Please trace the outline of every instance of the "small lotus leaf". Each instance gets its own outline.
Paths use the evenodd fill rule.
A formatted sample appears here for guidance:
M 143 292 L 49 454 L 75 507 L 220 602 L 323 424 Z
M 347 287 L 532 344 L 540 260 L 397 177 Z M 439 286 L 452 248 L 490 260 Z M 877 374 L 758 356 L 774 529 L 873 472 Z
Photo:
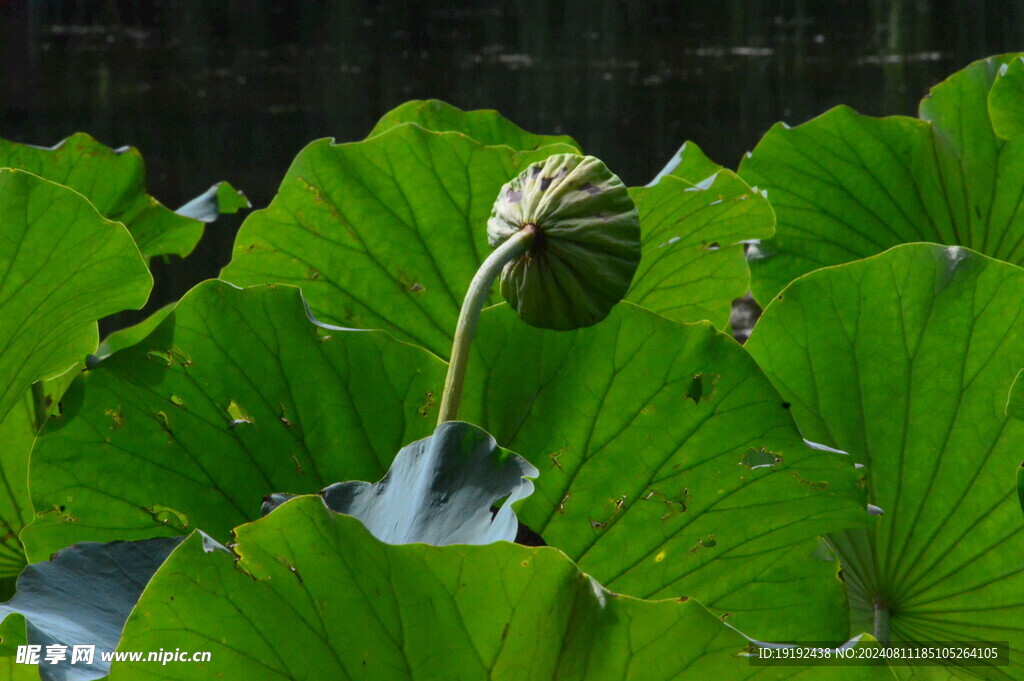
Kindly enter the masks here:
M 440 425 L 432 436 L 416 441 L 400 450 L 386 476 L 377 483 L 343 482 L 333 484 L 321 491 L 326 505 L 334 511 L 357 517 L 379 540 L 392 544 L 425 543 L 434 545 L 481 544 L 515 540 L 519 524 L 511 505 L 533 493 L 533 483 L 529 480 L 540 472 L 523 458 L 498 446 L 493 437 L 478 427 L 462 422 L 445 422 Z M 289 498 L 284 495 L 272 495 L 263 503 L 265 513 Z M 506 500 L 499 510 L 492 512 L 492 505 L 502 499 Z

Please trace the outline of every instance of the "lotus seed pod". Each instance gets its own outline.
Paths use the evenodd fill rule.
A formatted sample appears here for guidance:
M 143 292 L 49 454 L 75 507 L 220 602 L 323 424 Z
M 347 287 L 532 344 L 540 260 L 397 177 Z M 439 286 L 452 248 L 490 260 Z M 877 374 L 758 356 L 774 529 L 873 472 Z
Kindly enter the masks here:
M 531 248 L 505 266 L 500 277 L 500 290 L 506 301 L 530 325 L 557 330 L 569 330 L 589 326 L 601 321 L 626 294 L 639 263 L 641 251 L 638 211 L 624 184 L 597 158 L 573 154 L 559 154 L 534 164 L 503 186 L 488 222 L 488 237 L 491 247 L 497 247 L 521 229 L 534 229 L 536 236 Z

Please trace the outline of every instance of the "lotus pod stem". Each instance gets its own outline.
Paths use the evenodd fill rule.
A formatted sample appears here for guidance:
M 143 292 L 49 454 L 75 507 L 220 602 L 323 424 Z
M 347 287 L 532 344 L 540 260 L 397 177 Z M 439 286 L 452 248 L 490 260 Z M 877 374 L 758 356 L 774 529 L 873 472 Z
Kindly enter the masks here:
M 875 639 L 884 646 L 888 644 L 890 639 L 890 623 L 889 625 L 890 610 L 888 604 L 876 597 L 873 606 L 873 629 L 872 633 Z
M 527 225 L 491 252 L 473 277 L 461 308 L 454 337 L 451 357 L 441 401 L 438 424 L 457 420 L 471 344 L 474 337 L 481 311 L 488 298 L 493 283 L 505 265 L 529 250 L 534 243 L 539 231 L 535 225 Z

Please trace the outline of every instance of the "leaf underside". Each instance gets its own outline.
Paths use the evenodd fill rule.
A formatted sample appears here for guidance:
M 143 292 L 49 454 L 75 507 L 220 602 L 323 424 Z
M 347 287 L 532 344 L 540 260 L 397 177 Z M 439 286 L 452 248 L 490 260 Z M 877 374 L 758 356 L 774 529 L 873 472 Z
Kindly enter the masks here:
M 319 492 L 328 509 L 358 518 L 378 540 L 391 544 L 425 543 L 437 546 L 455 544 L 477 545 L 517 539 L 518 523 L 512 506 L 533 492 L 532 478 L 538 474 L 537 469 L 517 455 L 499 447 L 490 435 L 476 426 L 462 422 L 446 422 L 439 425 L 431 436 L 405 446 L 396 455 L 387 475 L 378 482 L 338 482 Z M 288 499 L 288 495 L 276 494 L 262 504 L 265 515 Z M 492 507 L 503 500 L 502 506 L 492 512 Z

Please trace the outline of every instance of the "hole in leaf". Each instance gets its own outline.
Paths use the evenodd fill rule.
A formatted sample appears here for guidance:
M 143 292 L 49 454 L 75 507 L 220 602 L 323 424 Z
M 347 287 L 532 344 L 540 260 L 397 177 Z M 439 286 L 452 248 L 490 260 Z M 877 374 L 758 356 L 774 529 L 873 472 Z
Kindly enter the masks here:
M 172 365 L 173 361 L 170 354 L 166 352 L 158 350 L 151 350 L 147 352 L 147 358 L 159 362 L 168 367 Z
M 706 537 L 698 539 L 698 543 L 688 550 L 692 553 L 696 553 L 701 550 L 707 548 L 711 548 L 717 545 L 717 541 L 714 534 L 710 534 Z
M 434 393 L 431 391 L 427 391 L 424 396 L 424 400 L 417 409 L 417 413 L 422 417 L 427 417 L 436 405 L 436 401 L 434 398 Z
M 125 425 L 125 418 L 120 404 L 114 409 L 106 409 L 104 413 L 111 418 L 113 422 L 109 430 L 117 430 L 121 428 Z
M 714 395 L 715 385 L 719 377 L 717 374 L 695 374 L 687 387 L 684 398 L 691 399 L 697 404 L 702 400 L 708 400 Z
M 514 542 L 521 545 L 533 547 L 538 547 L 547 546 L 546 542 L 541 536 L 526 525 L 519 521 L 517 529 L 517 533 Z
M 280 414 L 279 419 L 285 426 L 289 427 L 293 426 L 293 422 L 289 420 L 286 416 L 286 411 L 285 407 L 283 403 L 279 403 L 280 409 Z
M 184 367 L 188 367 L 193 365 L 193 361 L 190 355 L 182 349 L 176 346 L 172 346 L 168 352 L 171 357 L 179 362 Z
M 772 468 L 783 461 L 782 456 L 763 447 L 757 449 L 753 448 L 748 449 L 743 455 L 739 463 L 748 467 L 752 470 L 763 468 Z
M 231 418 L 230 427 L 234 427 L 243 424 L 255 424 L 254 420 L 236 401 L 232 400 L 226 409 L 226 410 Z
M 173 508 L 157 504 L 143 509 L 151 515 L 153 520 L 161 524 L 181 530 L 186 530 L 189 526 L 189 522 L 187 516 Z

